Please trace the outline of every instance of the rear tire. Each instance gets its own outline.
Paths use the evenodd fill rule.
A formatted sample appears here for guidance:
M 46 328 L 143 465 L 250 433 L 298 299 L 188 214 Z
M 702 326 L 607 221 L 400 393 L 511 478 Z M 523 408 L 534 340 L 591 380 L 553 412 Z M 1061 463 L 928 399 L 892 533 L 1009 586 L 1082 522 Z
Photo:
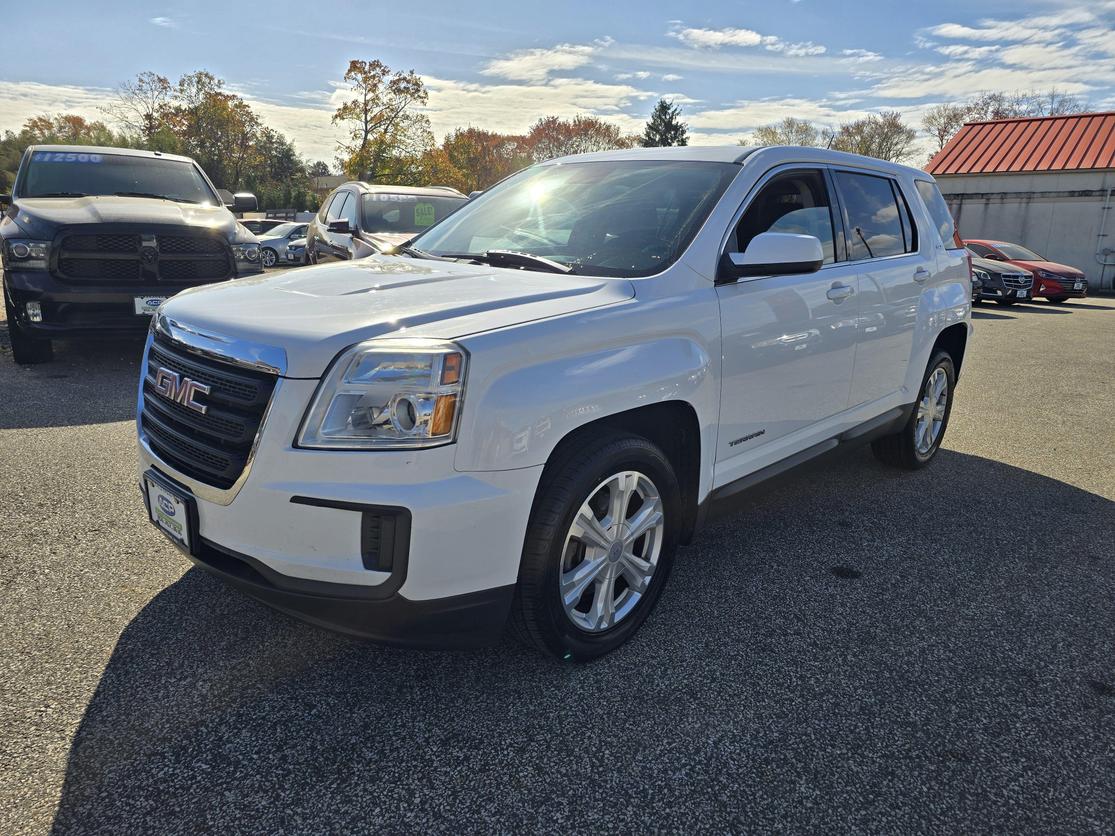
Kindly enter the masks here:
M 14 362 L 19 365 L 32 365 L 50 362 L 53 358 L 53 351 L 52 342 L 48 339 L 36 338 L 28 334 L 19 326 L 14 309 L 10 302 L 6 293 L 4 293 L 5 310 L 12 353 Z
M 642 437 L 611 432 L 588 440 L 547 467 L 536 496 L 527 530 L 510 626 L 520 640 L 560 659 L 584 663 L 618 648 L 637 631 L 656 604 L 669 575 L 682 521 L 681 491 L 671 463 L 659 448 Z
M 915 403 L 909 419 L 899 432 L 872 441 L 872 451 L 877 458 L 887 464 L 909 470 L 919 469 L 929 464 L 937 453 L 946 431 L 951 411 L 956 380 L 955 369 L 951 356 L 946 351 L 938 351 L 932 358 L 923 377 L 919 400 Z M 940 389 L 942 378 L 944 389 Z

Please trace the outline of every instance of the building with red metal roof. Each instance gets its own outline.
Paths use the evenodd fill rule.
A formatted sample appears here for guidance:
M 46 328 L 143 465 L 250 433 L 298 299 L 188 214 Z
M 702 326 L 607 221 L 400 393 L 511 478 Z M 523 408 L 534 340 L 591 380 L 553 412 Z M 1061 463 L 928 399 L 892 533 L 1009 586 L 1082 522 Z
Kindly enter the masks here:
M 1093 289 L 1112 289 L 1115 284 L 1115 112 L 995 120 L 966 124 L 925 167 L 937 180 L 964 237 L 1018 242 L 1052 260 L 1082 269 Z

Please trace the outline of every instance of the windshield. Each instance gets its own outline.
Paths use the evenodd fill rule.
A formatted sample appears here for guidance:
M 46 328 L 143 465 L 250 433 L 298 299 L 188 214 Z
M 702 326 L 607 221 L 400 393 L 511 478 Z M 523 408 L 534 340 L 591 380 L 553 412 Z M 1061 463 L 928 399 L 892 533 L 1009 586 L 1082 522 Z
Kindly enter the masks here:
M 161 197 L 181 202 L 220 205 L 218 201 L 194 163 L 187 161 L 98 153 L 44 151 L 33 152 L 17 189 L 20 197 L 140 195 Z
M 465 206 L 448 221 L 413 240 L 414 248 L 440 256 L 480 255 L 490 251 L 508 250 L 543 257 L 581 274 L 634 277 L 657 274 L 680 256 L 740 167 L 726 163 L 683 161 L 618 160 L 539 165 L 515 175 Z
M 386 193 L 370 193 L 362 196 L 362 230 L 371 233 L 397 233 L 411 235 L 425 230 L 449 215 L 467 201 L 460 197 Z
M 265 230 L 261 233 L 269 237 L 284 237 L 303 225 L 296 223 L 283 223 Z
M 1016 244 L 997 242 L 992 245 L 1009 259 L 1014 260 L 1037 261 L 1045 261 L 1042 257 L 1031 250 Z

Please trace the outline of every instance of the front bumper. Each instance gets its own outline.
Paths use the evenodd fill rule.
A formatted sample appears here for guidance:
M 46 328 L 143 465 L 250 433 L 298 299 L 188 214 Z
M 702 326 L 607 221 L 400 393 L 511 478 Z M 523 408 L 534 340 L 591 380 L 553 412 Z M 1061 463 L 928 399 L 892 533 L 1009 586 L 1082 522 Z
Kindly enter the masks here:
M 150 327 L 150 315 L 136 313 L 136 298 L 170 297 L 196 284 L 167 283 L 158 285 L 96 284 L 81 285 L 62 283 L 46 271 L 23 271 L 5 270 L 3 277 L 4 292 L 11 301 L 21 330 L 42 338 L 60 338 L 79 336 L 142 334 Z M 25 304 L 34 301 L 42 306 L 42 322 L 32 322 L 26 317 Z
M 1031 293 L 1030 289 L 1019 289 L 1002 287 L 986 286 L 981 287 L 978 294 L 978 298 L 985 300 L 998 300 L 1007 299 L 1017 301 L 1028 301 L 1031 297 Z
M 1045 298 L 1083 298 L 1087 297 L 1088 285 L 1087 280 L 1063 280 L 1065 281 L 1035 278 L 1034 295 Z M 1080 288 L 1076 288 L 1076 284 L 1080 284 Z
M 492 643 L 503 633 L 514 594 L 514 584 L 433 600 L 411 600 L 396 592 L 382 596 L 363 586 L 304 581 L 282 576 L 254 558 L 232 551 L 203 539 L 189 558 L 197 565 L 235 588 L 269 606 L 314 625 L 385 644 L 416 647 L 474 647 Z
M 158 457 L 139 428 L 139 477 L 153 469 L 196 503 L 197 535 L 191 558 L 253 596 L 314 623 L 386 642 L 429 644 L 476 643 L 491 636 L 494 622 L 504 623 L 509 590 L 516 584 L 525 531 L 542 466 L 500 471 L 456 472 L 454 444 L 423 450 L 372 451 L 305 450 L 293 446 L 300 420 L 317 386 L 317 380 L 280 378 L 248 467 L 233 488 L 219 491 L 178 471 Z M 398 512 L 409 518 L 406 547 L 401 558 L 381 565 L 369 545 L 369 530 L 383 530 L 375 516 Z M 477 633 L 455 641 L 452 634 L 465 631 L 455 620 L 465 610 Z

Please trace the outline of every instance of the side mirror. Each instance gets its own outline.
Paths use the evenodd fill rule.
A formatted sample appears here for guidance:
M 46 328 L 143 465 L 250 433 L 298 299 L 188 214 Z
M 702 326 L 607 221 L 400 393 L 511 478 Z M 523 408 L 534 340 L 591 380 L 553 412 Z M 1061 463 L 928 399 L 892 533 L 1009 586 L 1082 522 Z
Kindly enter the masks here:
M 814 236 L 798 234 L 766 232 L 755 236 L 748 245 L 744 253 L 726 252 L 720 264 L 718 281 L 731 281 L 741 278 L 764 276 L 814 273 L 820 269 L 824 260 L 823 248 L 819 239 Z
M 237 213 L 252 212 L 258 211 L 258 201 L 254 194 L 246 192 L 240 192 L 233 195 L 233 201 L 232 210 Z
M 327 229 L 330 233 L 351 235 L 353 232 L 348 220 L 344 219 L 337 219 L 329 223 Z

